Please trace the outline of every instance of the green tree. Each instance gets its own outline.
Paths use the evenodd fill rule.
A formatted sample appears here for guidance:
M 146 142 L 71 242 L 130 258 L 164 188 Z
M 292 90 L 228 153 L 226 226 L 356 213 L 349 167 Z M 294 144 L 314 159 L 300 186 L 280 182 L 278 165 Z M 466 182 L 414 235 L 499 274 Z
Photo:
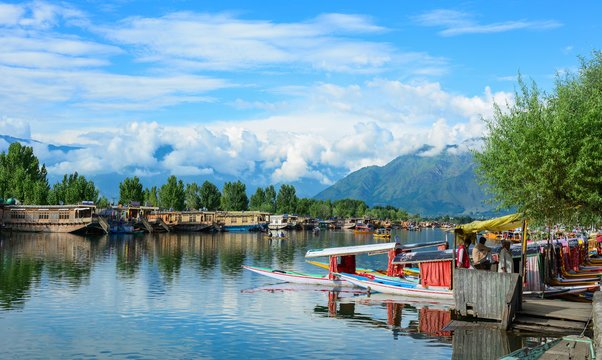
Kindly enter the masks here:
M 236 211 L 242 211 L 248 209 L 248 198 L 246 194 L 246 185 L 239 181 L 234 182 L 226 182 L 223 188 L 221 200 L 221 206 L 223 210 Z
M 250 200 L 249 205 L 250 210 L 262 210 L 262 206 L 266 201 L 265 196 L 265 192 L 262 187 L 258 187 L 255 193 L 251 196 Z
M 312 199 L 308 198 L 300 198 L 302 199 L 298 199 L 297 203 L 296 212 L 298 215 L 305 216 L 311 216 L 310 213 L 310 209 L 311 207 L 317 200 Z
M 271 185 L 265 188 L 265 201 L 263 205 L 261 210 L 266 212 L 275 213 L 276 211 L 276 202 L 277 194 L 275 189 L 273 185 Z
M 187 184 L 185 190 L 185 204 L 187 209 L 196 210 L 201 209 L 201 202 L 200 191 L 201 189 L 198 184 L 194 183 Z
M 152 186 L 149 190 L 147 187 L 144 191 L 144 203 L 149 206 L 158 207 L 159 205 L 158 190 L 156 186 Z
M 202 185 L 200 189 L 200 201 L 201 207 L 206 209 L 209 211 L 214 211 L 219 209 L 221 200 L 221 194 L 217 186 L 212 183 L 206 180 Z
M 40 166 L 39 161 L 33 153 L 33 147 L 23 146 L 20 143 L 16 142 L 10 145 L 7 152 L 0 153 L 0 196 L 4 198 L 16 198 L 24 204 L 46 204 L 49 191 L 49 187 L 47 179 L 47 172 L 44 165 Z
M 185 196 L 184 185 L 182 181 L 177 179 L 176 176 L 173 175 L 167 178 L 167 183 L 161 186 L 159 190 L 159 203 L 162 208 L 167 209 L 172 209 L 178 211 L 184 210 L 185 204 Z
M 278 213 L 287 214 L 291 214 L 295 213 L 298 199 L 296 195 L 296 188 L 292 185 L 287 185 L 285 184 L 280 187 L 276 200 L 276 207 Z
M 550 95 L 543 95 L 534 83 L 528 87 L 519 76 L 519 90 L 515 95 L 515 103 L 504 110 L 496 106 L 493 118 L 486 121 L 488 131 L 482 151 L 475 153 L 478 174 L 482 182 L 486 184 L 501 208 L 514 208 L 526 213 L 530 219 L 547 224 L 559 222 L 572 223 L 602 213 L 602 141 L 602 53 L 596 52 L 591 60 L 582 60 L 579 73 L 557 78 L 554 90 Z
M 64 175 L 62 181 L 54 184 L 52 189 L 49 193 L 48 200 L 49 204 L 76 204 L 85 201 L 92 201 L 96 203 L 98 199 L 99 192 L 92 181 L 87 179 L 76 172 L 69 175 Z
M 110 202 L 108 198 L 104 196 L 101 196 L 96 203 L 97 208 L 99 209 L 103 209 L 108 208 L 111 206 Z
M 123 205 L 128 205 L 133 202 L 138 202 L 143 203 L 144 199 L 143 185 L 140 183 L 140 179 L 136 175 L 132 178 L 127 177 L 119 184 L 120 196 L 119 203 Z
M 329 201 L 315 201 L 315 202 L 311 204 L 309 210 L 311 218 L 312 217 L 322 219 L 327 219 L 332 217 L 332 209 L 331 202 Z

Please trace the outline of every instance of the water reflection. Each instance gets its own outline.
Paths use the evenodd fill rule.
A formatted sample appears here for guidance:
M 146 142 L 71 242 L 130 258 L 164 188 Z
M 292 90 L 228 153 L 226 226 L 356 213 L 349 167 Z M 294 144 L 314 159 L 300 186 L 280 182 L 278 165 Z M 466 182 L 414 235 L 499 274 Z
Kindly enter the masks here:
M 11 234 L 3 234 L 0 243 L 0 296 L 1 306 L 5 309 L 9 309 L 22 307 L 30 292 L 32 287 L 39 284 L 43 274 L 48 276 L 52 280 L 58 282 L 66 282 L 69 287 L 78 287 L 88 281 L 95 258 L 100 256 L 99 248 L 103 246 L 98 239 L 88 239 L 69 234 L 35 234 L 13 233 Z
M 411 299 L 380 294 L 364 294 L 360 295 L 354 294 L 350 295 L 336 291 L 329 291 L 328 296 L 328 302 L 327 306 L 316 305 L 314 312 L 321 315 L 346 320 L 355 325 L 368 326 L 392 330 L 393 339 L 397 340 L 401 336 L 409 336 L 416 339 L 435 338 L 443 344 L 450 344 L 452 332 L 444 329 L 451 319 L 450 303 L 437 303 L 419 302 Z M 374 314 L 372 310 L 365 312 L 366 307 L 376 308 L 383 311 Z M 402 323 L 405 317 L 407 321 Z
M 475 336 L 451 334 L 443 328 L 449 318 L 448 304 L 418 302 L 414 299 L 368 295 L 356 289 L 298 288 L 288 285 L 269 285 L 274 281 L 242 270 L 241 265 L 263 266 L 317 273 L 324 271 L 304 262 L 307 249 L 350 245 L 371 242 L 350 232 L 321 231 L 317 236 L 307 232 L 290 233 L 288 239 L 268 239 L 258 233 L 176 234 L 170 233 L 135 236 L 130 235 L 87 237 L 64 234 L 0 234 L 0 337 L 10 344 L 6 358 L 54 358 L 114 355 L 163 358 L 235 358 L 242 354 L 252 358 L 333 358 L 342 354 L 384 358 L 420 358 L 426 353 L 431 358 L 448 358 L 452 356 L 451 345 L 457 346 L 453 353 L 456 357 L 469 356 L 471 349 L 482 345 Z M 440 240 L 445 234 L 435 231 L 398 233 L 403 243 Z M 387 256 L 360 256 L 361 266 L 381 268 Z M 338 342 L 323 334 L 336 334 Z M 474 353 L 488 350 L 477 348 Z

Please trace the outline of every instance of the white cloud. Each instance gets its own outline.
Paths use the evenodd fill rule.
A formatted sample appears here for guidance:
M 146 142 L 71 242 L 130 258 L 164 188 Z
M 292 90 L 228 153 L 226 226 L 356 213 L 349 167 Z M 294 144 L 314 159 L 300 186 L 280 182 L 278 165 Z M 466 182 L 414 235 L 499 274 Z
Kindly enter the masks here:
M 333 14 L 324 14 L 307 22 L 293 23 L 278 23 L 260 20 L 242 20 L 227 14 L 201 14 L 185 12 L 179 12 L 156 18 L 144 18 L 138 17 L 127 19 L 115 26 L 97 28 L 96 30 L 115 42 L 140 49 L 138 56 L 141 61 L 176 64 L 193 69 L 227 70 L 250 69 L 277 65 L 284 66 L 309 65 L 315 69 L 339 72 L 355 72 L 376 71 L 392 61 L 396 51 L 386 43 L 370 42 L 352 38 L 354 34 L 381 32 L 386 30 L 374 24 L 369 18 L 359 15 Z
M 13 26 L 18 24 L 19 20 L 23 15 L 25 11 L 24 7 L 20 5 L 10 4 L 0 4 L 0 26 Z
M 332 175 L 343 171 L 350 172 L 369 165 L 384 165 L 399 155 L 410 153 L 426 145 L 433 147 L 426 155 L 438 153 L 449 145 L 459 145 L 483 136 L 486 130 L 480 118 L 492 116 L 493 102 L 503 105 L 513 101 L 511 94 L 484 89 L 482 96 L 467 97 L 447 92 L 437 83 L 408 84 L 393 80 L 377 79 L 368 82 L 344 87 L 323 83 L 308 91 L 308 95 L 294 113 L 288 107 L 285 113 L 260 119 L 214 123 L 209 126 L 168 126 L 144 122 L 132 122 L 126 126 L 108 131 L 58 133 L 60 139 L 72 138 L 71 143 L 86 144 L 84 149 L 73 151 L 67 156 L 53 152 L 44 154 L 44 162 L 53 164 L 48 170 L 55 174 L 77 171 L 85 175 L 110 172 L 132 172 L 145 176 L 169 173 L 180 176 L 189 175 L 223 174 L 265 183 L 290 182 L 306 178 L 329 184 L 338 179 Z M 158 148 L 167 147 L 172 150 L 161 159 L 153 157 Z
M 30 139 L 31 135 L 30 126 L 28 122 L 22 119 L 17 119 L 2 117 L 0 120 L 0 135 L 7 135 L 19 138 L 26 139 Z
M 416 16 L 414 19 L 417 23 L 424 26 L 439 27 L 445 28 L 438 33 L 443 36 L 454 36 L 466 34 L 491 33 L 496 33 L 522 29 L 544 30 L 557 28 L 563 25 L 559 22 L 554 20 L 535 21 L 517 20 L 484 24 L 480 24 L 473 19 L 473 15 L 465 12 L 445 9 L 438 9 Z

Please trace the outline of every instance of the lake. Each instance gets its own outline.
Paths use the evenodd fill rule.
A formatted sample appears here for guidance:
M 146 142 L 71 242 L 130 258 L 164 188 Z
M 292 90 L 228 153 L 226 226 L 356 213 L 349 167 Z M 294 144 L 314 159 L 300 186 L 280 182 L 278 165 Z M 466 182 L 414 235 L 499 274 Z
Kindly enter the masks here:
M 325 288 L 284 284 L 242 269 L 242 264 L 318 273 L 327 272 L 305 262 L 304 255 L 308 249 L 374 243 L 370 235 L 356 235 L 348 231 L 323 231 L 318 235 L 300 231 L 289 233 L 288 240 L 268 239 L 260 233 L 218 233 L 214 234 L 182 233 L 88 237 L 65 234 L 2 233 L 0 240 L 0 339 L 2 358 L 34 358 L 221 359 L 334 359 L 415 359 L 486 358 L 493 345 L 483 344 L 482 337 L 492 338 L 498 353 L 511 351 L 522 346 L 521 339 L 493 330 L 484 335 L 476 332 L 454 335 L 441 329 L 450 319 L 450 312 L 441 305 L 390 296 L 367 295 L 351 289 L 335 292 Z M 402 243 L 426 242 L 445 239 L 445 233 L 436 228 L 417 232 L 393 231 Z M 386 255 L 369 256 L 358 256 L 358 267 L 386 268 Z

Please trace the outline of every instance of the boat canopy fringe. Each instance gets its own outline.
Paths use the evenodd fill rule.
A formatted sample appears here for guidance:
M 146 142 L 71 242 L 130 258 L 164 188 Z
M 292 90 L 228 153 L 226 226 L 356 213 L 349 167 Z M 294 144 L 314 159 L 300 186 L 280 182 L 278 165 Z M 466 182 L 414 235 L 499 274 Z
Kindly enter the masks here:
M 483 231 L 497 232 L 511 230 L 522 226 L 522 223 L 525 218 L 522 213 L 517 213 L 488 220 L 480 221 L 475 221 L 470 223 L 457 226 L 454 233 L 464 236 Z

